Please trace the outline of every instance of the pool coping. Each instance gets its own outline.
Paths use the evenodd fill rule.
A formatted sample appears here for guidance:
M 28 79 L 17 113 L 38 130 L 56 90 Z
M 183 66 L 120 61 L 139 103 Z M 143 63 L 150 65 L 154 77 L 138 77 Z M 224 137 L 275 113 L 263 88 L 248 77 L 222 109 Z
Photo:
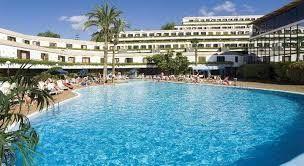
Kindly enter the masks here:
M 49 109 L 53 109 L 57 106 L 55 105 L 60 105 L 75 99 L 80 97 L 83 95 L 80 93 L 76 91 L 80 90 L 82 89 L 78 89 L 70 91 L 76 95 L 72 97 L 62 101 L 55 103 L 50 107 L 48 108 L 44 108 L 40 111 L 36 111 L 28 115 L 26 115 L 30 120 L 35 118 L 39 116 L 39 115 L 44 113 L 48 111 Z M 87 87 L 85 88 L 81 88 L 84 89 L 89 88 L 91 87 Z
M 276 89 L 263 88 L 249 87 L 251 86 L 246 87 L 242 86 L 230 86 L 218 84 L 202 83 L 194 83 L 182 82 L 166 81 L 159 81 L 162 83 L 168 83 L 185 84 L 195 85 L 206 86 L 212 86 L 223 87 L 230 88 L 241 89 L 258 90 L 269 91 L 280 92 L 293 94 L 302 95 L 304 96 L 304 92 L 289 91 Z

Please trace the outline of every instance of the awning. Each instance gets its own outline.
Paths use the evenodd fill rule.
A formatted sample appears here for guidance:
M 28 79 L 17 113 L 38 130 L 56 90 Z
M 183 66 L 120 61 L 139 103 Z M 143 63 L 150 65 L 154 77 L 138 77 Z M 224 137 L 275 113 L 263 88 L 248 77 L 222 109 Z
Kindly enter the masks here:
M 198 71 L 207 71 L 212 70 L 207 67 L 209 66 L 203 65 L 196 65 L 198 66 L 193 66 L 192 69 Z
M 192 69 L 196 71 L 203 71 L 218 70 L 226 68 L 222 66 L 210 65 L 195 65 L 197 66 L 192 66 Z
M 68 71 L 66 71 L 62 69 L 59 69 L 55 72 L 58 74 L 63 75 L 68 74 Z

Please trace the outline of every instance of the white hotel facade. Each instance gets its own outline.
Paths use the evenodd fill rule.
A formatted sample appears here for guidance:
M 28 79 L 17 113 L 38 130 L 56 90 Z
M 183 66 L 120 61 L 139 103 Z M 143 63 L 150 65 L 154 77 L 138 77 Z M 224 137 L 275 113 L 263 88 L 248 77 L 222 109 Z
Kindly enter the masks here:
M 198 41 L 197 47 L 198 55 L 197 63 L 217 69 L 221 66 L 229 64 L 229 67 L 239 67 L 243 62 L 243 54 L 247 52 L 248 48 L 249 40 L 252 30 L 250 23 L 260 17 L 260 15 L 251 15 L 247 16 L 223 16 L 201 17 L 184 17 L 181 25 L 176 26 L 174 30 L 157 30 L 127 31 L 120 34 L 120 41 L 115 55 L 118 69 L 143 69 L 153 67 L 147 64 L 146 57 L 158 54 L 165 53 L 169 50 L 175 52 L 179 52 L 188 57 L 190 62 L 195 62 L 195 50 L 191 41 L 195 40 Z M 50 38 L 27 35 L 0 28 L 0 59 L 8 58 L 15 59 L 25 59 L 39 61 L 66 62 L 60 64 L 65 69 L 103 69 L 103 50 L 104 44 L 99 42 L 65 39 Z M 46 69 L 52 67 L 52 65 L 35 65 L 31 68 L 42 69 Z M 108 49 L 110 50 L 108 57 L 109 63 L 111 63 L 113 46 L 110 44 Z M 19 64 L 11 64 L 11 68 L 18 68 Z M 0 67 L 5 68 L 7 67 L 2 60 Z

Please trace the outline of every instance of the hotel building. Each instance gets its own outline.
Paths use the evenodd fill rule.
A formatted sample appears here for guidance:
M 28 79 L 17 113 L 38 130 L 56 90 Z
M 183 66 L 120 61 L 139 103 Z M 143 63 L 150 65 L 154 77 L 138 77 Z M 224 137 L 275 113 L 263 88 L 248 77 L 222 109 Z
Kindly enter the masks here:
M 153 68 L 154 66 L 147 62 L 147 57 L 152 55 L 165 53 L 170 50 L 176 53 L 179 52 L 188 57 L 189 61 L 195 63 L 195 48 L 197 48 L 197 62 L 202 68 L 207 67 L 213 70 L 228 68 L 238 67 L 243 64 L 244 56 L 248 53 L 249 39 L 252 32 L 252 25 L 249 24 L 262 16 L 256 15 L 249 16 L 222 16 L 200 17 L 187 17 L 183 18 L 181 25 L 176 26 L 174 30 L 154 30 L 128 31 L 120 33 L 120 41 L 115 55 L 118 69 L 143 69 Z M 102 65 L 104 60 L 103 53 L 104 44 L 100 42 L 85 41 L 79 40 L 50 38 L 27 35 L 0 28 L 0 57 L 1 61 L 0 68 L 7 68 L 4 61 L 8 58 L 12 58 L 10 68 L 18 68 L 20 64 L 17 64 L 16 59 L 24 59 L 36 61 L 32 69 L 46 69 L 55 66 L 48 63 L 37 63 L 37 61 L 45 62 L 46 61 L 57 63 L 65 69 L 103 69 Z M 109 48 L 108 62 L 111 63 L 113 45 L 109 44 Z M 196 45 L 193 41 L 198 41 Z
M 260 63 L 281 62 L 285 62 L 304 61 L 304 0 L 295 0 L 279 9 L 264 16 L 252 22 L 253 27 L 253 31 L 252 35 L 250 39 L 249 52 L 250 56 L 246 60 L 247 63 Z

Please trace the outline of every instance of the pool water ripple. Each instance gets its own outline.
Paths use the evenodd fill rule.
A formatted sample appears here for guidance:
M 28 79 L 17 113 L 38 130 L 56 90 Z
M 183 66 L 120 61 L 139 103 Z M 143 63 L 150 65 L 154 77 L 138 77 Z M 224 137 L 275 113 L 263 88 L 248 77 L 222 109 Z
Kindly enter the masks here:
M 304 151 L 304 146 L 299 137 L 304 137 L 298 133 L 303 131 L 303 96 L 297 95 L 257 90 L 250 90 L 212 86 L 137 81 L 113 86 L 92 87 L 85 89 L 79 90 L 80 97 L 60 105 L 59 110 L 47 112 L 32 120 L 33 125 L 38 131 L 41 139 L 37 151 L 44 155 L 40 157 L 36 156 L 36 165 L 167 165 L 254 165 L 257 160 L 260 164 L 275 165 L 283 163 L 294 157 L 286 154 L 297 154 Z M 293 144 L 278 147 L 287 136 L 289 138 L 296 137 Z M 293 152 L 289 151 L 284 154 L 276 155 L 274 159 L 266 159 L 276 152 L 283 153 L 278 149 L 289 149 L 293 146 Z M 294 143 L 300 144 L 294 149 Z

